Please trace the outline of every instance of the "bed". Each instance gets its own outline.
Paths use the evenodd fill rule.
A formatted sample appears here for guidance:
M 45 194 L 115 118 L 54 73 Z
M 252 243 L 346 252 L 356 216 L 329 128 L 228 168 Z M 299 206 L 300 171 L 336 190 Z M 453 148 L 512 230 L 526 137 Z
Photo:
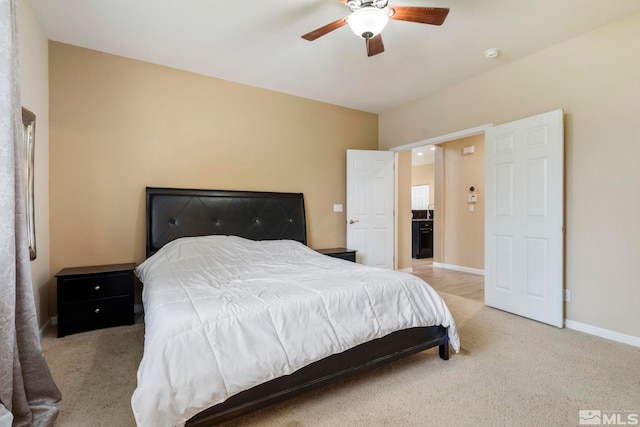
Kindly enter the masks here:
M 202 426 L 220 423 L 366 369 L 437 346 L 441 359 L 448 360 L 450 343 L 457 352 L 459 343 L 454 321 L 445 303 L 430 286 L 410 274 L 368 267 L 323 255 L 308 248 L 303 194 L 287 193 L 147 188 L 147 260 L 137 267 L 136 273 L 143 284 L 143 301 L 145 312 L 145 348 L 138 372 L 138 385 L 132 397 L 132 405 L 138 426 L 177 425 Z

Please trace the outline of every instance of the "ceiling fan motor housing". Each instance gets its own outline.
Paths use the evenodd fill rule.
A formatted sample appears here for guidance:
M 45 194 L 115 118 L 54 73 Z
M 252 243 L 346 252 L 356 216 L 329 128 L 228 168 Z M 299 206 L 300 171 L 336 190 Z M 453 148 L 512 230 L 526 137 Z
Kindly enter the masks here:
M 352 12 L 364 7 L 375 7 L 381 9 L 385 8 L 388 4 L 388 0 L 349 0 L 345 2 Z

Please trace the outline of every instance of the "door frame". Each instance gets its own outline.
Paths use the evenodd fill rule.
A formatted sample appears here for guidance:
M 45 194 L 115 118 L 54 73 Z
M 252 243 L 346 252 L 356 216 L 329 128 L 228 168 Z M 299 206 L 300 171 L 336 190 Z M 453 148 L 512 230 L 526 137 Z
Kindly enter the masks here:
M 429 145 L 443 143 L 481 134 L 485 134 L 487 129 L 494 127 L 493 123 L 482 125 L 443 135 L 391 148 L 388 150 L 396 153 L 396 164 L 397 162 L 397 153 Z M 395 214 L 394 219 L 395 222 L 394 227 L 396 231 L 394 238 L 394 259 L 395 268 L 398 269 L 398 250 L 399 246 L 398 239 L 399 234 L 397 233 L 398 227 L 398 223 L 400 215 Z M 399 188 L 399 183 L 397 177 L 398 172 L 396 167 L 395 202 L 394 211 L 399 212 L 398 196 Z M 440 244 L 439 253 L 442 253 L 442 238 L 438 243 Z M 434 253 L 435 251 L 435 239 L 434 241 Z M 434 239 L 435 237 L 435 229 L 434 231 Z

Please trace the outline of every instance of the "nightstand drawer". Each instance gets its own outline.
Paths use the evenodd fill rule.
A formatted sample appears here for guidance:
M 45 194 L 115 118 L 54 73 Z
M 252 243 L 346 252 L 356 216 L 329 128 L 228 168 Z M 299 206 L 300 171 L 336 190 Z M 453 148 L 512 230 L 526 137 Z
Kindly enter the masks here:
M 326 255 L 336 258 L 343 259 L 348 261 L 355 262 L 356 261 L 356 257 L 355 252 L 343 252 L 345 253 L 328 254 Z
M 119 297 L 69 304 L 63 304 L 62 309 L 62 313 L 59 313 L 59 325 L 61 336 L 73 333 L 133 323 L 133 311 L 130 306 L 130 299 L 127 295 L 123 297 Z
M 117 273 L 119 274 L 92 276 L 94 277 L 69 278 L 65 279 L 61 285 L 59 290 L 63 304 L 89 300 L 121 296 L 127 296 L 130 292 L 130 273 Z
M 331 257 L 338 258 L 353 262 L 356 262 L 356 250 L 349 249 L 345 248 L 328 248 L 326 249 L 316 249 L 316 251 L 323 254 Z

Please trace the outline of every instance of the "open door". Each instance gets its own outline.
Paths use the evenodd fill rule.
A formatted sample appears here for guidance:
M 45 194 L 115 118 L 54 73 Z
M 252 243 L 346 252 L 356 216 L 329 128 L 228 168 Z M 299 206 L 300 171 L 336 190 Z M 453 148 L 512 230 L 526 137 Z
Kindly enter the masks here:
M 394 269 L 394 192 L 395 188 L 394 169 L 395 154 L 390 151 L 358 150 L 347 150 L 347 201 L 346 205 L 347 233 L 347 248 L 357 250 L 356 257 L 358 262 L 367 265 L 390 268 Z
M 564 160 L 563 115 L 562 109 L 486 129 L 486 166 L 485 249 L 485 303 L 490 306 L 559 327 L 563 327 L 563 304 L 562 300 L 564 268 L 563 254 L 564 248 Z

